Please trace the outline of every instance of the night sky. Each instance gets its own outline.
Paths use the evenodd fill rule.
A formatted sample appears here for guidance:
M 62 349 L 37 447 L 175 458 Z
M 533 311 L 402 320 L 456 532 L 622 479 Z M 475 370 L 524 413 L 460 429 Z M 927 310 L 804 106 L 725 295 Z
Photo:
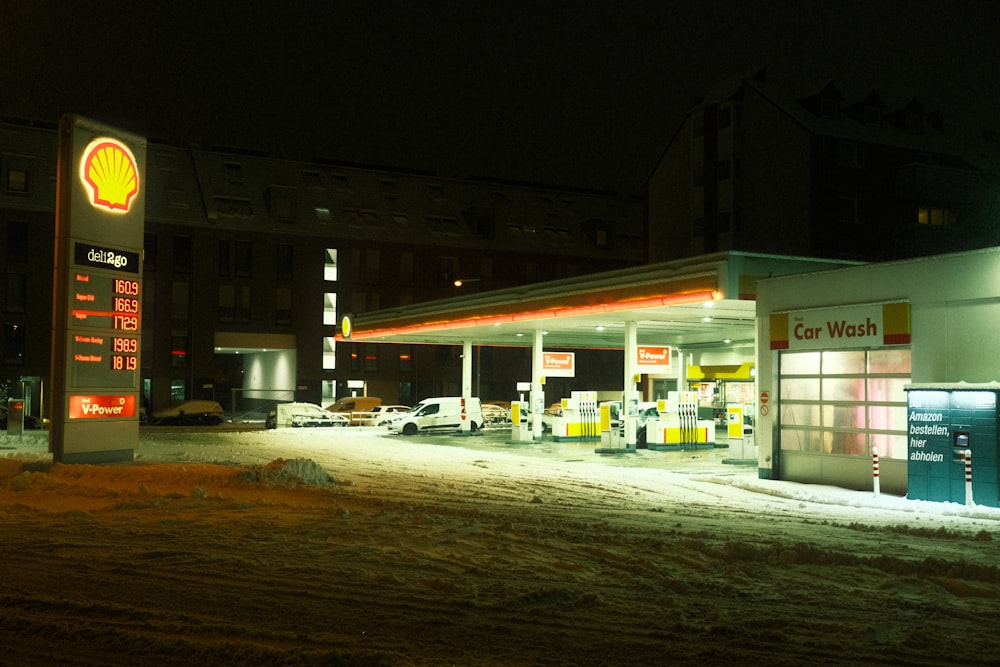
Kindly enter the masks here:
M 733 2 L 607 1 L 284 1 L 68 2 L 64 0 L 0 0 L 0 116 L 56 122 L 63 112 L 78 113 L 157 140 L 256 149 L 295 158 L 315 156 L 374 165 L 434 171 L 452 177 L 477 176 L 636 193 L 694 100 L 720 81 L 766 67 L 769 81 L 816 90 L 832 78 L 851 103 L 876 89 L 891 108 L 917 97 L 928 111 L 942 110 L 948 132 L 977 137 L 987 128 L 1000 132 L 1000 4 L 991 0 L 954 0 L 950 2 L 846 0 Z

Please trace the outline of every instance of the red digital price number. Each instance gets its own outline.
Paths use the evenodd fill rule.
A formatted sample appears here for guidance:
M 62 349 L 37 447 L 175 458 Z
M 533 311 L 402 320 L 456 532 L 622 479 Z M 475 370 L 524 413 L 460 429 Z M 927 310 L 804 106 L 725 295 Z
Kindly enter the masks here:
M 138 296 L 140 292 L 140 286 L 139 281 L 124 279 L 113 279 L 113 293 L 130 296 Z
M 112 339 L 112 352 L 119 353 L 130 353 L 134 354 L 138 352 L 138 339 L 134 338 L 114 337 Z
M 139 303 L 138 299 L 134 298 L 116 296 L 113 300 L 113 310 L 117 313 L 139 313 Z
M 111 355 L 111 366 L 112 370 L 136 371 L 138 367 L 138 358 L 134 356 L 120 355 Z
M 128 331 L 139 331 L 139 320 L 138 316 L 130 315 L 125 315 L 115 314 L 113 317 L 113 327 L 115 330 Z

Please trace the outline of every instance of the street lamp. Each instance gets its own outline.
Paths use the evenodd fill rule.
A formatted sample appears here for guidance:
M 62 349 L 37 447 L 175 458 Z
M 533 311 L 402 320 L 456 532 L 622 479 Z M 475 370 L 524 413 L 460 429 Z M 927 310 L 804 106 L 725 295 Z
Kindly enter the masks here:
M 461 278 L 454 280 L 453 285 L 456 287 L 460 287 L 467 283 L 474 282 L 478 282 L 482 279 L 478 278 Z

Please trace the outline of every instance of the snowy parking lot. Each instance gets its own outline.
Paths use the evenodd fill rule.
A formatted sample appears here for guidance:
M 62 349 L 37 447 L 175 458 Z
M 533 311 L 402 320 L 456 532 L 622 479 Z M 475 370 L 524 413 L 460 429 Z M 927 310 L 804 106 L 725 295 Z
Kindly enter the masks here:
M 252 430 L 228 424 L 220 429 L 143 428 L 133 463 L 102 466 L 51 465 L 44 432 L 0 440 L 0 518 L 6 570 L 23 574 L 1 583 L 0 632 L 12 661 L 22 664 L 81 662 L 92 664 L 204 664 L 499 665 L 717 664 L 736 661 L 775 664 L 993 664 L 1000 652 L 995 633 L 970 631 L 970 620 L 994 618 L 1000 609 L 1000 576 L 996 563 L 1000 511 L 757 478 L 756 467 L 726 463 L 726 449 L 596 455 L 593 443 L 510 443 L 504 434 L 407 438 L 365 428 Z M 297 481 L 267 476 L 279 461 L 310 461 L 321 474 Z

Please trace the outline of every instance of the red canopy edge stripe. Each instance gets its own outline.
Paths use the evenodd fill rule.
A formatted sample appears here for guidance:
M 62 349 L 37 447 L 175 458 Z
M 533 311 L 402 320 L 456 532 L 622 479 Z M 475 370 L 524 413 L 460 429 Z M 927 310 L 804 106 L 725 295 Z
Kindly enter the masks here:
M 356 329 L 351 333 L 350 340 L 433 331 L 441 331 L 458 328 L 543 319 L 552 319 L 596 313 L 610 313 L 624 310 L 650 308 L 662 306 L 685 304 L 716 300 L 720 298 L 716 290 L 698 290 L 694 291 L 675 292 L 667 295 L 648 296 L 617 300 L 612 302 L 552 307 L 538 310 L 523 310 L 512 313 L 503 312 L 486 315 L 400 325 L 360 332 Z M 345 340 L 338 334 L 336 339 Z

